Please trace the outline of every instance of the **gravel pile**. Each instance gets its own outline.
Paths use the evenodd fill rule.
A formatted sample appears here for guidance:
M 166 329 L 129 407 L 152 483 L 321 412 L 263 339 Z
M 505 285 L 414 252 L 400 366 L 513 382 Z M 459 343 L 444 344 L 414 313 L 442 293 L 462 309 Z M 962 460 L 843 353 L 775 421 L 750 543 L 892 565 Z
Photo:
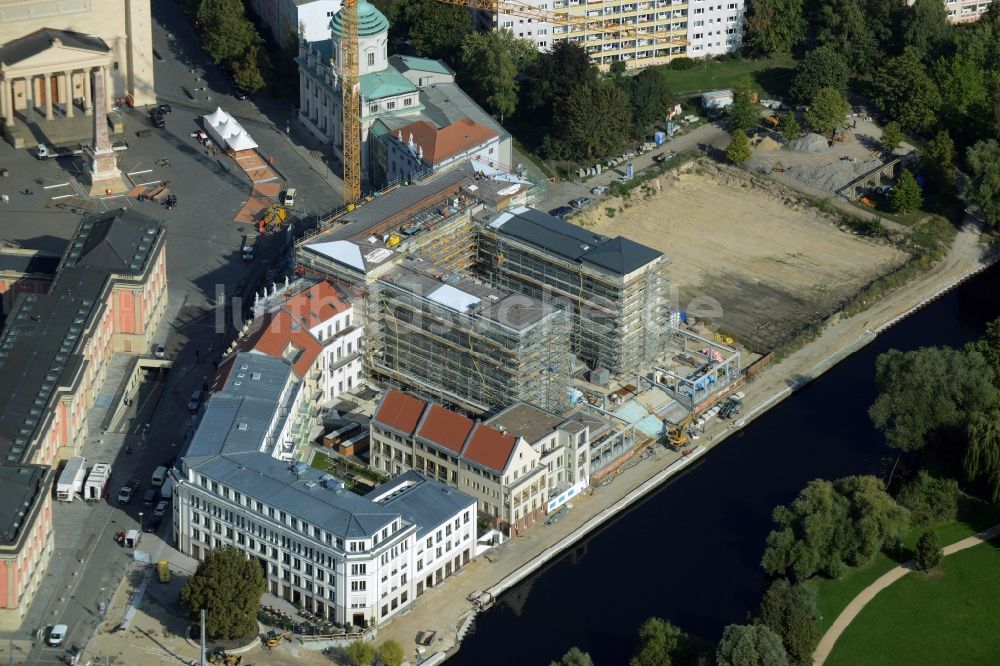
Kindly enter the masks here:
M 833 192 L 846 185 L 854 179 L 882 164 L 880 159 L 870 159 L 862 161 L 854 162 L 843 160 L 838 160 L 831 163 L 820 165 L 790 165 L 784 172 L 807 185 Z
M 812 153 L 821 152 L 829 148 L 829 140 L 821 135 L 813 133 L 810 133 L 790 143 L 791 149 L 797 152 L 806 153 Z

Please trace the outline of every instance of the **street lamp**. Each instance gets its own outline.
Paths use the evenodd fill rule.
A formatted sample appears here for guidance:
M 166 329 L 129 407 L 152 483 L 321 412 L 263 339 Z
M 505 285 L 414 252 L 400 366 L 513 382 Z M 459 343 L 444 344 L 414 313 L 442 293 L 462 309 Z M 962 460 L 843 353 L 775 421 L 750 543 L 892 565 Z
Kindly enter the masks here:
M 138 514 L 139 522 L 139 531 L 142 532 L 143 520 L 143 515 L 144 515 L 142 511 L 141 510 Z

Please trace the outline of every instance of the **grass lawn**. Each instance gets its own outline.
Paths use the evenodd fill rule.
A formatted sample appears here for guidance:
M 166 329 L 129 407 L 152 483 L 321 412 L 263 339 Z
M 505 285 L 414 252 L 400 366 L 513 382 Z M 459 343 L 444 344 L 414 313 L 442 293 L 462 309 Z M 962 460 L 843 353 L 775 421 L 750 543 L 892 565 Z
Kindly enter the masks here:
M 826 663 L 831 666 L 875 664 L 1000 664 L 1000 643 L 994 639 L 1000 632 L 1000 613 L 995 613 L 995 599 L 1000 586 L 1000 551 L 995 543 L 986 543 L 946 557 L 938 568 L 927 573 L 913 572 L 896 582 L 873 599 L 841 636 Z
M 701 63 L 688 70 L 675 70 L 663 68 L 664 76 L 672 92 L 680 96 L 687 96 L 710 90 L 733 88 L 742 78 L 749 76 L 751 80 L 763 93 L 771 95 L 786 95 L 792 78 L 796 62 L 791 56 L 778 56 L 769 58 L 765 58 L 713 61 Z
M 821 632 L 825 632 L 848 603 L 865 588 L 896 565 L 913 558 L 916 541 L 927 528 L 923 527 L 912 530 L 904 536 L 901 552 L 881 553 L 869 564 L 848 570 L 842 578 L 837 580 L 817 578 L 809 582 L 817 591 L 817 608 L 821 617 L 819 624 Z M 973 498 L 965 497 L 960 500 L 959 520 L 931 527 L 937 534 L 942 545 L 947 545 L 977 533 L 1000 522 L 1000 506 L 989 504 Z

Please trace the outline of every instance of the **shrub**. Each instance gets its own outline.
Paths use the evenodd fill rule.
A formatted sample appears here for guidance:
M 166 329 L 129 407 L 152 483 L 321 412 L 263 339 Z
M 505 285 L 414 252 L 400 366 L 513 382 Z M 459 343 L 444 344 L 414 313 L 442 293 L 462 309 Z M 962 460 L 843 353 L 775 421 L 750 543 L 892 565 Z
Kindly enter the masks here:
M 694 68 L 697 64 L 694 59 L 686 57 L 680 57 L 672 60 L 667 65 L 670 69 L 677 70 L 688 70 Z
M 922 469 L 917 477 L 905 484 L 898 493 L 897 501 L 903 506 L 910 510 L 912 523 L 918 527 L 936 523 L 953 521 L 957 518 L 959 491 L 957 480 L 949 478 L 936 478 Z
M 610 206 L 605 208 L 605 211 L 606 217 L 610 218 L 614 218 L 617 212 L 615 208 Z
M 942 559 L 943 553 L 936 533 L 929 530 L 920 535 L 916 545 L 915 562 L 918 569 L 922 571 L 927 571 L 938 565 Z

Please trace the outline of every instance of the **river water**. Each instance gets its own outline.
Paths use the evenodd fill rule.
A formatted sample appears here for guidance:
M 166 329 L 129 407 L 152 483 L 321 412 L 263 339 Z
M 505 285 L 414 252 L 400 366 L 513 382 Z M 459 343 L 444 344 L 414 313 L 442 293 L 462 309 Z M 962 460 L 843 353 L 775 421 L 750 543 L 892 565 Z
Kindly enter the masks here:
M 649 616 L 662 616 L 691 633 L 715 642 L 726 624 L 743 622 L 759 601 L 765 580 L 759 564 L 773 506 L 790 501 L 812 478 L 832 479 L 851 474 L 875 474 L 886 480 L 896 456 L 870 424 L 866 411 L 875 398 L 874 359 L 889 348 L 907 350 L 936 345 L 958 346 L 981 335 L 987 322 L 1000 315 L 1000 267 L 994 267 L 907 319 L 730 438 L 693 467 L 580 543 L 576 548 L 503 595 L 493 609 L 479 616 L 457 655 L 448 661 L 448 666 L 498 665 L 545 666 L 575 645 L 589 652 L 597 666 L 624 666 L 635 649 L 639 625 Z

